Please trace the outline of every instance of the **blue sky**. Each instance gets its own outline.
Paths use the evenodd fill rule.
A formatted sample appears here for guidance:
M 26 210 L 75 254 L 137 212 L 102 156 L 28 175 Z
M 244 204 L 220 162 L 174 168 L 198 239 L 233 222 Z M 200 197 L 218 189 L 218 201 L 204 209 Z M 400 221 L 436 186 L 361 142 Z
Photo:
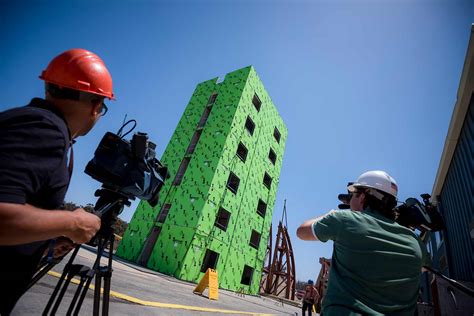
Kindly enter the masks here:
M 316 242 L 302 242 L 296 238 L 295 231 L 301 222 L 337 207 L 337 195 L 345 191 L 345 185 L 364 171 L 378 169 L 387 170 L 398 182 L 400 199 L 431 192 L 454 105 L 474 15 L 474 3 L 470 1 L 329 1 L 322 1 L 38 1 L 0 1 L 0 110 L 27 104 L 31 98 L 43 95 L 43 83 L 38 76 L 52 57 L 69 48 L 86 48 L 100 55 L 112 74 L 117 101 L 109 103 L 109 112 L 89 135 L 79 139 L 75 147 L 75 169 L 67 200 L 82 204 L 95 202 L 93 194 L 100 184 L 82 173 L 105 131 L 117 131 L 125 114 L 138 121 L 138 130 L 148 132 L 157 145 L 161 156 L 195 88 L 198 83 L 249 65 L 254 66 L 288 128 L 289 135 L 285 152 L 273 220 L 275 226 L 281 217 L 283 200 L 287 199 L 288 226 L 294 249 L 298 279 L 316 278 L 320 268 L 318 258 L 331 256 L 332 244 Z M 130 220 L 134 207 L 125 210 L 120 217 Z

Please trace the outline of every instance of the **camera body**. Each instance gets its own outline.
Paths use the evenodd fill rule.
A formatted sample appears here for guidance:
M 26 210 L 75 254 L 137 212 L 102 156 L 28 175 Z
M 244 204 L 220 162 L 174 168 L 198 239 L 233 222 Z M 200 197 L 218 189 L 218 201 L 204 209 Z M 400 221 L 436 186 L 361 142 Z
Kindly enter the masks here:
M 438 211 L 436 206 L 432 204 L 429 200 L 431 196 L 428 194 L 420 194 L 423 200 L 423 204 L 417 199 L 412 197 L 408 198 L 405 202 L 398 206 L 394 209 L 397 214 L 396 222 L 403 226 L 410 228 L 415 228 L 421 231 L 439 231 L 444 229 L 444 223 L 442 217 Z M 339 194 L 338 198 L 342 203 L 337 206 L 341 209 L 350 209 L 350 202 L 351 196 L 349 191 L 347 194 Z M 347 186 L 352 184 L 350 181 Z
M 398 215 L 396 221 L 401 225 L 412 228 L 415 228 L 421 231 L 439 231 L 444 229 L 444 222 L 436 206 L 429 201 L 430 195 L 428 194 L 422 194 L 423 204 L 418 199 L 411 197 L 407 198 L 405 202 L 395 208 Z
M 165 179 L 169 177 L 167 168 L 156 158 L 155 144 L 148 140 L 147 134 L 139 132 L 134 134 L 130 142 L 124 139 L 120 136 L 111 132 L 107 132 L 103 137 L 96 150 L 93 157 L 86 166 L 85 173 L 103 184 L 104 188 L 117 192 L 126 196 L 131 199 L 139 198 L 148 201 L 151 206 L 155 206 L 158 202 L 159 192 L 164 183 Z

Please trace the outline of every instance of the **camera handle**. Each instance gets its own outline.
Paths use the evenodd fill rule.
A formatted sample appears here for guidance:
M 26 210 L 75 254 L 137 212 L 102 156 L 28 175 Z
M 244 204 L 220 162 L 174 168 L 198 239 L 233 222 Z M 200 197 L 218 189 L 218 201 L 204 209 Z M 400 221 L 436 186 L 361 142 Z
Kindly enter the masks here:
M 78 264 L 72 264 L 80 248 L 80 245 L 75 248 L 44 310 L 42 315 L 55 315 L 59 307 L 69 285 L 72 279 L 76 276 L 80 277 L 80 281 L 69 307 L 66 315 L 78 315 L 92 280 L 95 275 L 95 284 L 93 308 L 93 315 L 98 316 L 100 307 L 102 279 L 104 280 L 104 290 L 102 294 L 102 315 L 108 315 L 110 294 L 110 287 L 112 275 L 112 254 L 114 242 L 114 231 L 113 227 L 116 217 L 123 209 L 125 205 L 130 206 L 129 197 L 117 192 L 104 188 L 96 191 L 95 195 L 100 197 L 94 208 L 96 213 L 102 220 L 102 224 L 100 229 L 96 236 L 87 244 L 97 246 L 97 253 L 95 261 L 91 268 Z M 108 262 L 106 266 L 100 266 L 100 262 L 107 244 L 111 245 L 108 257 Z M 44 274 L 54 266 L 54 264 L 49 264 L 44 268 L 48 268 Z

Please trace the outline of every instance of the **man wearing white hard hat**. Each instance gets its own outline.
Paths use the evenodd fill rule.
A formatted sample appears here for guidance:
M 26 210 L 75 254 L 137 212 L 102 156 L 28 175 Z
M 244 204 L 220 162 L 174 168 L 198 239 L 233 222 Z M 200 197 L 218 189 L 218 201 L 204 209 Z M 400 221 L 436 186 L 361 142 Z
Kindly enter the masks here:
M 389 174 L 383 171 L 369 171 L 364 173 L 353 183 L 348 186 L 350 194 L 350 210 L 334 210 L 320 217 L 306 221 L 297 229 L 297 236 L 303 240 L 321 241 L 334 240 L 334 247 L 327 293 L 323 298 L 322 311 L 323 316 L 338 315 L 414 315 L 415 312 L 422 266 L 428 264 L 429 258 L 424 244 L 412 230 L 395 222 L 396 214 L 393 209 L 396 205 L 398 189 L 396 182 Z

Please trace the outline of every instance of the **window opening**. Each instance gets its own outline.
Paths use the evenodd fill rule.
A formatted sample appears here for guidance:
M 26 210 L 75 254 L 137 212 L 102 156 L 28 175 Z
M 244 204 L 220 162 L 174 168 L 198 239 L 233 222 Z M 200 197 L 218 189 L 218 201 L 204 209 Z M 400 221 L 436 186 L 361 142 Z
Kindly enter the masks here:
M 225 231 L 226 231 L 230 217 L 231 213 L 224 209 L 225 208 L 220 207 L 216 217 L 215 224 L 215 226 Z
M 213 251 L 208 249 L 206 249 L 206 251 L 201 268 L 201 272 L 205 273 L 206 272 L 208 268 L 213 269 L 215 269 L 216 268 L 219 255 L 219 253 Z
M 256 95 L 258 94 L 254 94 L 254 96 L 252 100 L 252 102 L 258 112 L 260 111 L 261 105 L 262 104 L 258 96 Z
M 241 280 L 241 284 L 248 285 L 250 285 L 252 280 L 254 269 L 251 267 L 247 265 L 245 265 L 243 271 Z
M 260 199 L 259 199 L 257 208 L 257 212 L 260 216 L 265 217 L 266 212 L 267 204 Z
M 281 135 L 279 131 L 275 126 L 274 133 L 274 137 L 279 144 L 280 142 Z
M 171 205 L 172 204 L 164 204 L 162 208 L 159 213 L 157 221 L 160 223 L 163 223 L 165 220 L 169 212 Z
M 210 97 L 208 101 L 208 105 L 212 105 L 215 101 L 217 97 L 218 94 L 217 93 L 213 93 Z
M 235 174 L 231 172 L 229 176 L 227 184 L 227 188 L 234 193 L 238 193 L 237 192 L 239 186 L 240 180 Z
M 185 157 L 182 161 L 175 177 L 174 182 L 173 180 L 173 185 L 179 185 L 181 182 L 186 170 L 188 166 L 190 161 L 190 157 Z
M 270 189 L 272 181 L 272 178 L 268 175 L 269 174 L 265 172 L 264 178 L 263 181 L 264 185 L 269 189 Z
M 204 111 L 202 115 L 198 124 L 198 128 L 203 128 L 206 123 L 209 116 L 212 108 L 211 106 L 207 106 Z
M 253 230 L 252 231 L 250 239 L 249 245 L 256 249 L 258 249 L 260 240 L 260 235 L 257 231 Z
M 270 148 L 269 154 L 268 158 L 269 158 L 273 165 L 275 165 L 276 161 L 276 153 Z
M 246 123 L 245 124 L 245 128 L 249 131 L 250 135 L 254 135 L 253 134 L 255 128 L 255 124 L 250 117 L 247 117 Z
M 239 158 L 244 162 L 246 161 L 246 159 L 248 151 L 246 147 L 240 142 L 237 149 L 237 153 L 236 153 Z
M 193 153 L 195 149 L 201 135 L 202 131 L 203 130 L 197 130 L 194 134 L 191 140 L 190 145 L 189 145 L 187 150 L 186 153 L 187 154 L 189 155 Z

